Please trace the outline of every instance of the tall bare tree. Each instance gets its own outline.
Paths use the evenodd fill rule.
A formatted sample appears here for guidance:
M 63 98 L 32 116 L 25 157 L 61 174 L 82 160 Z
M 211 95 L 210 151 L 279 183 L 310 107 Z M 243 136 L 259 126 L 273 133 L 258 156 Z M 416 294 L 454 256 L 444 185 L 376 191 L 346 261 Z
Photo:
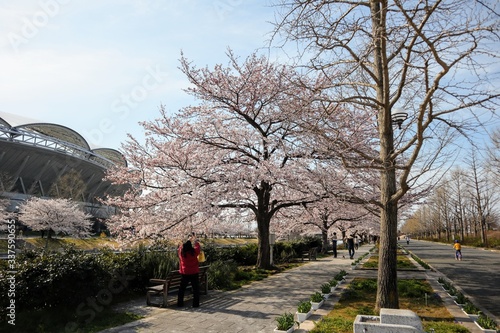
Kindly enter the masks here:
M 497 187 L 500 186 L 500 127 L 497 127 L 493 132 L 491 136 L 491 142 L 487 148 L 488 156 L 488 171 L 492 177 L 490 179 Z
M 380 171 L 380 196 L 370 201 L 380 210 L 380 253 L 376 308 L 398 308 L 396 256 L 398 216 L 398 205 L 407 192 L 418 185 L 419 176 L 439 165 L 450 140 L 479 128 L 484 115 L 494 113 L 499 95 L 494 83 L 497 72 L 489 64 L 498 57 L 492 46 L 498 46 L 499 5 L 474 0 L 280 0 L 281 14 L 278 19 L 273 41 L 284 47 L 296 42 L 300 53 L 299 63 L 313 70 L 321 71 L 330 81 L 327 101 L 321 101 L 325 107 L 324 118 L 336 112 L 363 113 L 367 122 L 372 124 L 379 136 L 366 143 L 371 146 L 375 140 L 378 144 L 377 155 L 350 142 L 337 140 L 329 146 L 330 152 L 342 159 L 346 168 L 372 168 Z M 398 123 L 400 129 L 394 131 L 394 111 L 398 107 L 408 113 L 404 123 Z M 333 132 L 328 137 L 337 137 Z M 341 130 L 330 127 L 330 131 Z

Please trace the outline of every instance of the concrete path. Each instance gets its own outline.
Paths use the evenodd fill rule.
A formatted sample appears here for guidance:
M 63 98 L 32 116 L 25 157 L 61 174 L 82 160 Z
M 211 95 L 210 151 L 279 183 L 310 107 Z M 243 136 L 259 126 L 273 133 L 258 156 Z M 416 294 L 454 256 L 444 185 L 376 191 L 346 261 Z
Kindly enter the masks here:
M 100 333 L 127 333 L 131 332 L 154 333 L 197 333 L 201 332 L 214 333 L 228 332 L 235 333 L 271 333 L 276 326 L 275 317 L 286 312 L 296 313 L 296 304 L 301 300 L 308 299 L 311 294 L 320 289 L 321 284 L 326 283 L 342 269 L 348 272 L 347 281 L 333 296 L 326 300 L 324 305 L 294 331 L 296 333 L 304 333 L 314 328 L 314 322 L 319 320 L 330 312 L 339 298 L 343 288 L 356 276 L 376 276 L 376 271 L 352 270 L 352 260 L 341 258 L 347 254 L 340 251 L 339 258 L 328 257 L 309 262 L 303 266 L 281 273 L 231 292 L 210 291 L 208 296 L 201 296 L 201 304 L 199 308 L 190 308 L 190 301 L 186 301 L 187 308 L 177 308 L 174 301 L 166 308 L 147 307 L 144 300 L 139 300 L 125 305 L 127 310 L 144 315 L 145 318 L 128 324 L 103 331 Z M 423 271 L 398 273 L 399 278 L 423 278 L 429 280 L 437 293 L 441 295 L 450 311 L 460 323 L 467 327 L 472 333 L 481 332 L 466 316 L 460 309 L 444 292 L 437 282 L 437 273 L 430 273 Z M 356 252 L 355 259 L 367 253 L 374 245 L 363 245 Z

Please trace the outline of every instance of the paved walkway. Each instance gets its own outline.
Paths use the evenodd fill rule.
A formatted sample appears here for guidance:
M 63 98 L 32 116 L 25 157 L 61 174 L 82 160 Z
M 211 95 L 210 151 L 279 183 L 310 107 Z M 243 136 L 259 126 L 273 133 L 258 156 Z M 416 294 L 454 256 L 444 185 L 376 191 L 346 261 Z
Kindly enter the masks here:
M 376 271 L 352 270 L 351 265 L 352 260 L 342 258 L 343 254 L 341 250 L 338 258 L 328 257 L 309 262 L 307 264 L 270 277 L 237 290 L 228 292 L 209 291 L 209 296 L 201 296 L 201 303 L 199 308 L 191 308 L 189 299 L 185 303 L 188 307 L 176 308 L 174 298 L 167 308 L 146 307 L 145 300 L 139 300 L 125 305 L 127 310 L 145 316 L 145 318 L 128 324 L 103 331 L 100 333 L 127 333 L 131 332 L 152 333 L 197 333 L 201 332 L 214 333 L 230 332 L 235 333 L 271 333 L 276 326 L 275 317 L 286 312 L 296 313 L 296 304 L 301 300 L 308 299 L 311 294 L 320 289 L 321 284 L 328 282 L 336 273 L 343 269 L 348 272 L 347 281 L 332 297 L 325 301 L 324 305 L 303 323 L 293 332 L 300 333 L 309 332 L 314 326 L 314 322 L 330 312 L 337 301 L 343 288 L 348 285 L 349 281 L 356 276 L 376 276 Z M 460 309 L 444 292 L 437 282 L 438 273 L 428 273 L 424 271 L 398 273 L 399 277 L 415 277 L 428 278 L 437 293 L 440 293 L 452 315 L 473 333 L 482 332 L 467 317 Z M 368 252 L 372 245 L 363 245 L 356 252 L 355 259 Z

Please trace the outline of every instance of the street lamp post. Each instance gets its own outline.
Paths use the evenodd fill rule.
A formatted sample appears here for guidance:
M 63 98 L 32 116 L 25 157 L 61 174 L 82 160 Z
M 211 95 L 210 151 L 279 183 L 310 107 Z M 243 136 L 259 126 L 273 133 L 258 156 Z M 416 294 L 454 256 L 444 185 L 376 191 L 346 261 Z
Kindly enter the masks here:
M 270 254 L 270 265 L 273 265 L 273 249 L 276 239 L 276 235 L 274 233 L 270 233 L 269 236 Z
M 393 108 L 391 112 L 391 118 L 393 123 L 397 124 L 399 129 L 401 129 L 402 123 L 407 119 L 408 115 L 408 113 L 399 108 Z

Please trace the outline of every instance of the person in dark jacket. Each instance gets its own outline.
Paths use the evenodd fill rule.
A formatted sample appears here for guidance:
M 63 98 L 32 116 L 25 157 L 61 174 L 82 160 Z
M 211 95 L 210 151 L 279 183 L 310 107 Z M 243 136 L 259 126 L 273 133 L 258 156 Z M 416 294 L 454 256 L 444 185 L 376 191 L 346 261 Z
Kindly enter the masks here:
M 350 259 L 353 259 L 355 253 L 354 240 L 355 234 L 351 234 L 348 238 L 347 236 L 346 242 L 347 248 L 349 253 Z
M 193 294 L 193 307 L 199 307 L 200 298 L 199 279 L 199 269 L 198 256 L 201 250 L 200 245 L 194 233 L 192 233 L 186 242 L 179 246 L 178 250 L 179 262 L 179 271 L 181 275 L 181 282 L 178 293 L 177 307 L 181 307 L 184 306 L 184 298 L 185 290 L 189 283 L 191 283 Z
M 334 258 L 337 258 L 337 237 L 336 232 L 334 232 L 332 238 L 332 244 L 333 254 Z

